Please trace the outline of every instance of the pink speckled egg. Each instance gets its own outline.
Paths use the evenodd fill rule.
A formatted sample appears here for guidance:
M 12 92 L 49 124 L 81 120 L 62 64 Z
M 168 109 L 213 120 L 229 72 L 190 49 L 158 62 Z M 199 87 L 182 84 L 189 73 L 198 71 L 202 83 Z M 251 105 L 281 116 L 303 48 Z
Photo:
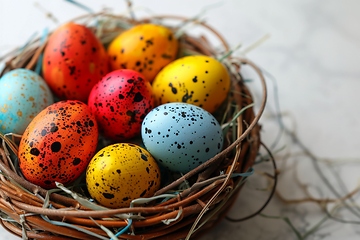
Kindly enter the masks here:
M 153 107 L 152 87 L 148 81 L 137 71 L 126 69 L 122 69 L 111 72 L 104 76 L 100 82 L 95 85 L 90 93 L 88 104 L 92 112 L 96 117 L 103 135 L 113 140 L 123 140 L 132 138 L 140 134 L 141 125 L 143 120 L 146 115 Z

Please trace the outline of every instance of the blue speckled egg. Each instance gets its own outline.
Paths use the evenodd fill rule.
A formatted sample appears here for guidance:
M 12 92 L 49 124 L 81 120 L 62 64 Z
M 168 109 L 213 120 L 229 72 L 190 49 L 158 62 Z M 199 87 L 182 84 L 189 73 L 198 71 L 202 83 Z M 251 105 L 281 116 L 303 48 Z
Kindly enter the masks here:
M 23 134 L 27 126 L 36 115 L 42 110 L 53 103 L 53 97 L 49 88 L 43 79 L 36 73 L 30 70 L 24 69 L 14 69 L 1 77 L 0 82 L 0 130 L 3 134 L 10 133 Z
M 141 134 L 145 147 L 158 162 L 166 167 L 171 171 L 185 173 L 193 169 L 214 156 L 222 150 L 223 142 L 223 136 L 221 127 L 216 119 L 207 111 L 197 106 L 191 104 L 174 102 L 161 105 L 150 111 L 146 116 L 142 124 Z

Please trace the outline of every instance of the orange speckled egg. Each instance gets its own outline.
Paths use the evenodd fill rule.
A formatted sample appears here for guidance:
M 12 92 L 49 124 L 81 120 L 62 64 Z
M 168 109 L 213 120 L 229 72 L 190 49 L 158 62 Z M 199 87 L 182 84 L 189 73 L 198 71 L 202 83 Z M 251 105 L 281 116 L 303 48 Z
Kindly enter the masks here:
M 178 50 L 178 42 L 169 28 L 163 26 L 152 24 L 140 24 L 129 29 L 123 32 L 111 42 L 108 48 L 108 54 L 110 58 L 111 66 L 113 70 L 120 69 L 133 69 L 143 74 L 147 80 L 152 81 L 160 70 L 176 58 Z
M 92 88 L 109 70 L 109 60 L 105 49 L 101 43 L 96 37 L 90 29 L 85 26 L 70 22 L 61 26 L 50 35 L 47 45 L 44 51 L 43 64 L 43 76 L 53 92 L 61 99 L 80 100 L 86 102 L 89 94 Z
M 226 68 L 221 62 L 209 56 L 197 55 L 181 57 L 169 64 L 161 70 L 152 83 L 154 96 L 156 105 L 172 102 L 180 102 L 189 103 L 200 107 L 213 114 L 226 98 L 230 89 L 231 80 Z
M 44 188 L 49 189 L 55 187 L 55 181 L 62 183 L 65 185 L 71 183 L 81 175 L 85 170 L 89 162 L 95 153 L 98 140 L 98 127 L 95 118 L 91 113 L 87 105 L 79 101 L 68 100 L 55 103 L 49 106 L 42 111 L 30 122 L 23 135 L 20 142 L 18 156 L 20 169 L 26 179 L 31 182 Z
M 106 147 L 97 152 L 90 162 L 86 172 L 86 180 L 87 188 L 92 198 L 102 205 L 107 207 L 114 208 L 128 207 L 133 199 L 144 197 L 144 198 L 153 196 L 160 186 L 160 170 L 155 160 L 148 151 L 141 147 L 133 144 L 125 143 L 118 143 Z

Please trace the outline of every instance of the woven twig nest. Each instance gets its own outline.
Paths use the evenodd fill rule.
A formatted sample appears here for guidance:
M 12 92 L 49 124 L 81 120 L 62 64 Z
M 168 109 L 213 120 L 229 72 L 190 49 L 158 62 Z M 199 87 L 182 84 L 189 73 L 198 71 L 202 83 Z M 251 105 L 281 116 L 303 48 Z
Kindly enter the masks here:
M 186 23 L 190 21 L 200 26 L 216 37 L 222 45 L 219 50 L 213 48 L 204 36 L 193 37 L 185 32 L 179 37 L 180 47 L 180 53 L 209 55 L 214 57 L 223 56 L 223 62 L 230 74 L 232 83 L 230 94 L 216 114 L 224 119 L 230 130 L 225 137 L 224 148 L 221 152 L 198 167 L 160 189 L 151 200 L 150 204 L 131 206 L 127 208 L 113 209 L 107 209 L 94 204 L 88 204 L 88 196 L 84 196 L 80 193 L 72 193 L 48 191 L 25 180 L 16 168 L 15 155 L 18 147 L 17 142 L 10 136 L 2 136 L 3 144 L 0 150 L 0 168 L 1 172 L 0 197 L 0 209 L 3 215 L 0 221 L 4 228 L 13 233 L 24 238 L 37 239 L 107 239 L 111 238 L 126 239 L 183 239 L 198 236 L 224 216 L 232 205 L 247 177 L 251 174 L 252 168 L 261 146 L 259 120 L 264 109 L 266 100 L 266 90 L 264 78 L 258 67 L 249 60 L 233 57 L 225 39 L 215 30 L 205 23 L 174 16 L 159 16 L 141 20 L 119 16 L 110 15 L 106 13 L 85 15 L 73 21 L 84 21 L 90 20 L 104 21 L 112 26 L 103 25 L 101 31 L 92 25 L 91 28 L 98 33 L 99 38 L 106 43 L 123 30 L 123 26 L 132 26 L 136 24 L 153 21 L 171 20 Z M 15 50 L 6 56 L 7 61 L 1 75 L 15 68 L 35 69 L 39 58 L 47 43 L 38 39 L 29 44 L 22 50 Z M 240 69 L 243 64 L 250 65 L 258 75 L 263 87 L 263 97 L 260 103 L 259 111 L 255 113 L 252 107 L 253 101 L 252 96 L 241 76 Z M 187 188 L 179 191 L 179 185 L 185 182 L 189 184 Z

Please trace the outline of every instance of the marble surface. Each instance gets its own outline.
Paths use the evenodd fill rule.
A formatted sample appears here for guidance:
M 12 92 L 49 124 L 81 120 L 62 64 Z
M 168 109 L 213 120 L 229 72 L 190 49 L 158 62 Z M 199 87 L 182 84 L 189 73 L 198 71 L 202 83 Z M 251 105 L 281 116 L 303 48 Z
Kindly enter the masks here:
M 134 0 L 135 6 L 141 7 L 143 12 L 174 14 L 192 17 L 207 9 L 201 17 L 223 34 L 233 48 L 242 43 L 237 53 L 240 57 L 246 52 L 246 56 L 267 72 L 267 80 L 269 95 L 267 108 L 261 120 L 263 141 L 273 150 L 280 173 L 276 195 L 261 215 L 242 222 L 235 223 L 224 220 L 201 239 L 233 240 L 237 239 L 256 240 L 267 239 L 360 239 L 360 223 L 359 193 L 355 191 L 359 185 L 360 155 L 360 113 L 359 109 L 360 93 L 360 28 L 358 27 L 360 2 L 356 0 L 332 0 L 324 1 L 302 0 L 251 0 L 196 0 L 169 1 L 161 0 Z M 0 52 L 5 52 L 14 47 L 22 45 L 36 31 L 39 35 L 45 27 L 52 29 L 58 25 L 45 16 L 45 9 L 50 12 L 60 23 L 82 14 L 83 10 L 61 0 L 52 1 L 40 0 L 36 1 L 41 7 L 35 7 L 34 0 L 0 1 Z M 267 189 L 272 183 L 264 176 L 263 172 L 272 173 L 270 164 L 265 163 L 257 166 L 255 175 L 251 177 L 228 216 L 235 218 L 243 217 L 259 208 L 269 193 Z M 125 11 L 125 1 L 105 0 L 101 1 L 87 0 L 85 4 L 96 11 L 110 6 L 116 14 Z M 256 100 L 261 98 L 261 90 L 251 69 L 243 68 L 243 75 L 252 80 L 248 85 Z M 267 35 L 271 37 L 251 51 L 247 51 L 252 44 Z M 0 228 L 0 240 L 18 239 Z

